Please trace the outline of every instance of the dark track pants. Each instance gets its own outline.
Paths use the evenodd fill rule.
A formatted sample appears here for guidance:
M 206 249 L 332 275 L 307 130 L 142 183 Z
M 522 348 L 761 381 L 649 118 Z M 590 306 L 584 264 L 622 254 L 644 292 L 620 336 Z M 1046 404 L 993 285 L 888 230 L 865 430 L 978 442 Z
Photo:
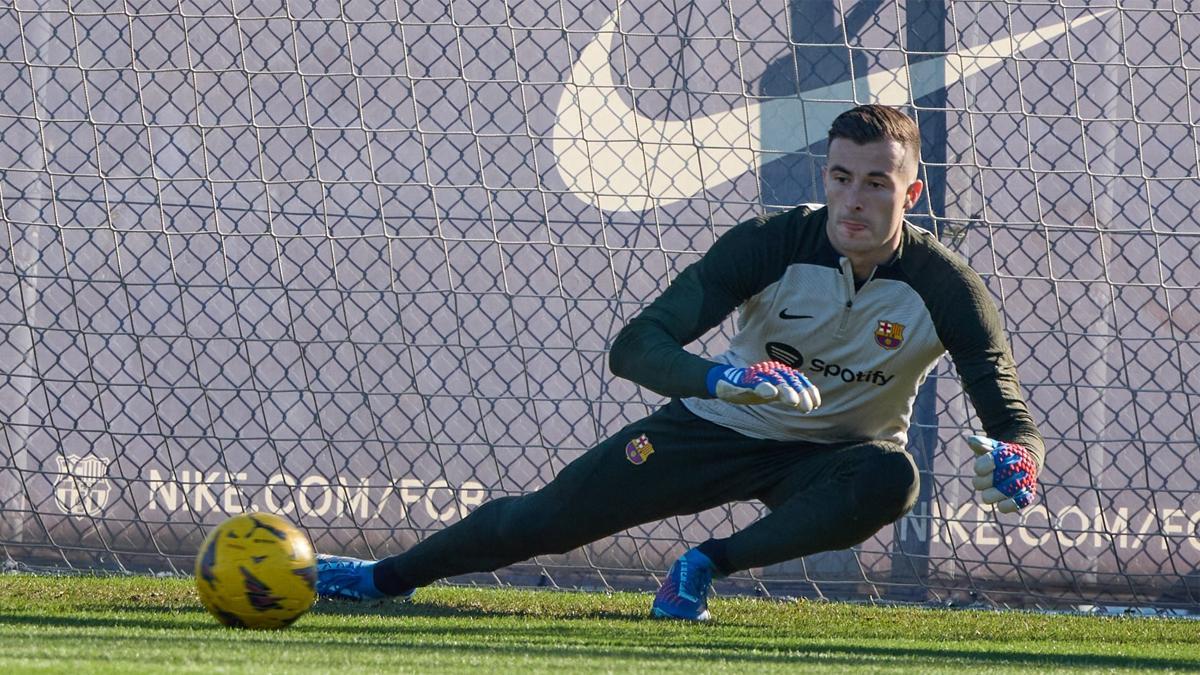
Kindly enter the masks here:
M 918 473 L 910 455 L 898 444 L 880 441 L 825 445 L 753 439 L 699 418 L 675 400 L 649 416 L 627 426 L 565 467 L 548 485 L 533 493 L 490 500 L 460 521 L 432 535 L 407 552 L 383 560 L 375 575 L 383 590 L 395 592 L 459 574 L 489 571 L 542 554 L 563 553 L 628 528 L 671 516 L 695 513 L 733 501 L 760 500 L 772 510 L 769 514 L 724 541 L 727 560 L 735 571 L 768 565 L 823 551 L 847 548 L 861 542 L 911 509 L 918 493 Z M 654 449 L 639 465 L 627 458 L 627 445 L 644 434 Z

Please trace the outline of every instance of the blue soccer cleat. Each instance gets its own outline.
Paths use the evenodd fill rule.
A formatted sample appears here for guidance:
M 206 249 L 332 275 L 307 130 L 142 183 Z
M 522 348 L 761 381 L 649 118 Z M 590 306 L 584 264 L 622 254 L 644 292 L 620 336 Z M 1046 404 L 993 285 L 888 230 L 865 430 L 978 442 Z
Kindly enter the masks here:
M 374 567 L 377 561 L 372 561 L 343 556 L 317 555 L 317 578 L 316 591 L 321 598 L 351 600 L 377 600 L 391 597 L 380 591 L 374 584 Z M 410 600 L 415 589 L 395 597 L 402 600 Z
M 707 599 L 714 573 L 715 567 L 711 560 L 698 550 L 693 548 L 688 551 L 673 564 L 666 579 L 657 593 L 652 606 L 652 617 L 667 618 L 694 621 L 706 621 L 710 619 L 710 614 L 707 608 Z

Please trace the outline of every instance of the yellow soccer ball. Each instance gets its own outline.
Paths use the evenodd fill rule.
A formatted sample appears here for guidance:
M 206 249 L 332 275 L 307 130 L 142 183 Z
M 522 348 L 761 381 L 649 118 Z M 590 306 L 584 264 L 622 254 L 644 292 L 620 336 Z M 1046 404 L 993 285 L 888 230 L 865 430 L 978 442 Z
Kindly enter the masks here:
M 314 549 L 306 535 L 282 517 L 267 513 L 246 513 L 229 518 L 210 532 L 201 547 L 195 562 L 195 577 L 200 600 L 209 611 L 225 626 L 259 629 L 276 629 L 288 626 L 307 611 L 315 601 L 317 573 Z

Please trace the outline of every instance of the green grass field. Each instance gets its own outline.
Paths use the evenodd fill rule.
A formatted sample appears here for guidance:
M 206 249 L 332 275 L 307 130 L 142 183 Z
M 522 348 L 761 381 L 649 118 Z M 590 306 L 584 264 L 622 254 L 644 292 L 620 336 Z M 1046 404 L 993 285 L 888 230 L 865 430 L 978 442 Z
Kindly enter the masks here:
M 648 619 L 649 594 L 603 594 L 438 587 L 421 590 L 412 604 L 321 603 L 287 631 L 261 632 L 221 628 L 200 606 L 189 579 L 58 577 L 0 574 L 0 672 L 283 672 L 458 671 L 597 672 L 661 671 L 694 672 L 841 671 L 852 669 L 909 672 L 1011 672 L 1151 670 L 1163 672 L 1200 670 L 1200 622 L 1182 619 L 1114 618 L 736 599 L 717 599 L 711 607 L 717 620 L 705 625 L 671 623 Z

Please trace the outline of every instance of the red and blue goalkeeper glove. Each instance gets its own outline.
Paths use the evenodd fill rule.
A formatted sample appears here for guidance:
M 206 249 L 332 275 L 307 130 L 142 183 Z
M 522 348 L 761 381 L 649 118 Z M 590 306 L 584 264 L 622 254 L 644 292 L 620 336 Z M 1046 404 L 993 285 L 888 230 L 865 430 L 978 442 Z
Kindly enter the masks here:
M 983 503 L 994 504 L 1002 513 L 1013 513 L 1031 504 L 1036 499 L 1038 466 L 1035 457 L 1023 445 L 998 441 L 987 437 L 974 435 L 967 438 L 968 444 L 977 456 L 974 465 L 976 475 L 973 479 L 974 488 L 981 493 Z
M 737 404 L 753 405 L 777 402 L 781 402 L 807 413 L 821 405 L 820 395 L 815 385 L 801 372 L 777 361 L 766 361 L 744 368 L 729 366 L 714 366 L 707 375 L 707 387 L 710 394 L 722 400 Z

